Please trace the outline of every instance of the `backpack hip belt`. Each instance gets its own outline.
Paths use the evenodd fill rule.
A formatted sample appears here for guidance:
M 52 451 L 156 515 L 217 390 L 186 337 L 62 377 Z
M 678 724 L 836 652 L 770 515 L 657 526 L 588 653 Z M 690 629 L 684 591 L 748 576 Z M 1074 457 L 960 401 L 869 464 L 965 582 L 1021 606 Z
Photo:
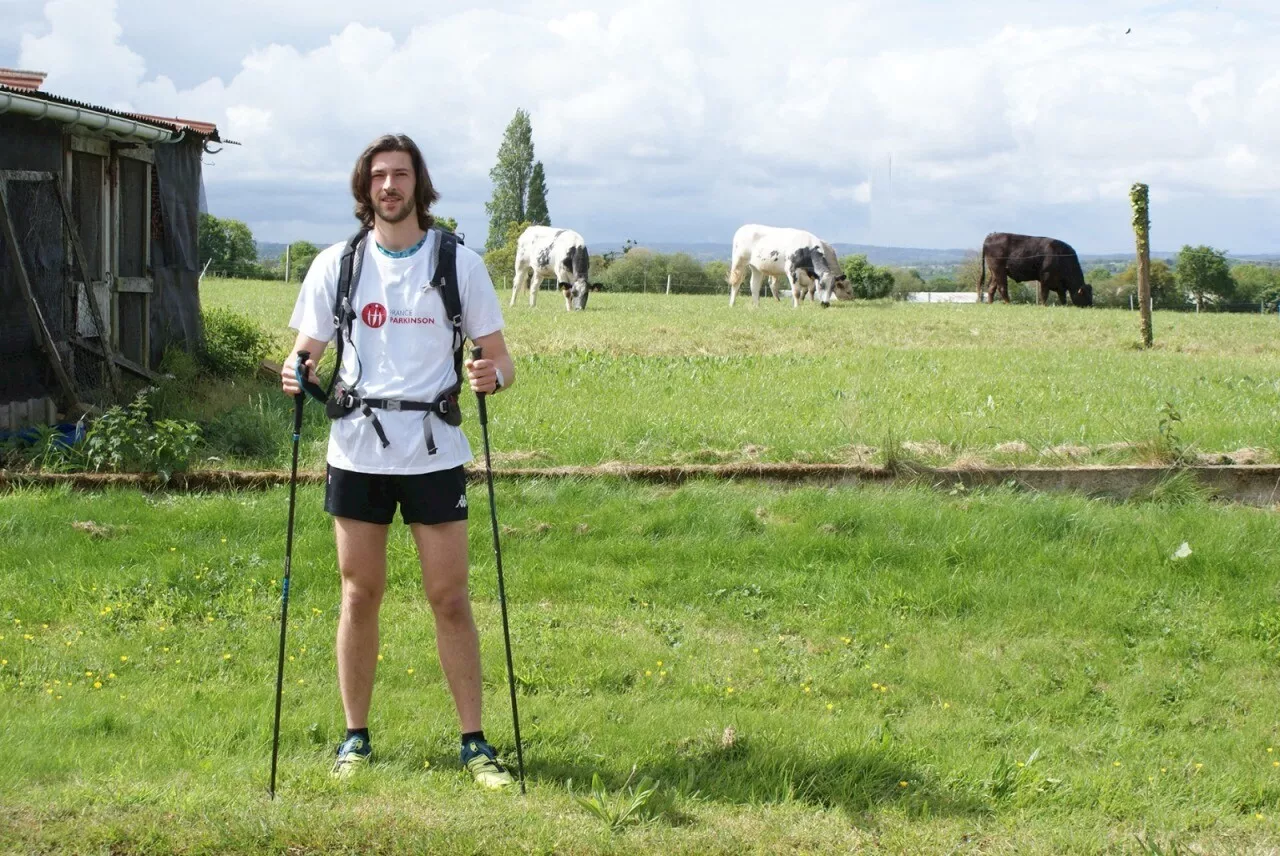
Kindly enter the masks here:
M 370 419 L 383 447 L 390 445 L 380 421 L 373 410 L 381 410 L 391 412 L 414 411 L 423 413 L 424 437 L 428 454 L 433 455 L 437 453 L 430 421 L 433 414 L 449 425 L 456 427 L 461 425 L 462 417 L 458 398 L 459 386 L 455 385 L 430 402 L 394 399 L 364 398 L 349 390 L 338 387 L 335 396 L 326 403 L 326 415 L 331 419 L 339 419 L 357 410 Z

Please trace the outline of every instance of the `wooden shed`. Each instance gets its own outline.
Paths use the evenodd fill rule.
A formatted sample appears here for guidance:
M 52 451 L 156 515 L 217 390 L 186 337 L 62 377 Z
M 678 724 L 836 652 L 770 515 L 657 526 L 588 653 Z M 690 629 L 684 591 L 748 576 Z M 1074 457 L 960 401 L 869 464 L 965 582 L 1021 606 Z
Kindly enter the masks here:
M 217 151 L 218 129 L 210 123 L 116 111 L 45 92 L 42 73 L 0 69 L 0 431 L 78 417 L 88 410 L 121 401 L 129 378 L 152 378 L 167 347 L 194 349 L 201 341 L 197 236 L 202 194 L 202 158 Z

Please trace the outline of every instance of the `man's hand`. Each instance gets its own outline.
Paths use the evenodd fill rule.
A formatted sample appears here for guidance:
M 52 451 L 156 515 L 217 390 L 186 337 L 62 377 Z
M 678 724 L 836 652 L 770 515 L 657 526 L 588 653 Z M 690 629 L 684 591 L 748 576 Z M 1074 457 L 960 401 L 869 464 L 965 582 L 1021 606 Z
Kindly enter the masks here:
M 296 369 L 298 356 L 296 351 L 291 353 L 281 370 L 282 391 L 287 395 L 294 396 L 301 394 L 302 390 L 298 382 Z M 319 379 L 315 372 L 316 366 L 316 359 L 310 359 L 306 361 L 307 373 L 307 378 L 311 383 L 319 384 Z
M 482 358 L 474 360 L 468 359 L 464 364 L 468 375 L 470 387 L 475 394 L 493 394 L 497 388 L 497 368 L 493 361 Z

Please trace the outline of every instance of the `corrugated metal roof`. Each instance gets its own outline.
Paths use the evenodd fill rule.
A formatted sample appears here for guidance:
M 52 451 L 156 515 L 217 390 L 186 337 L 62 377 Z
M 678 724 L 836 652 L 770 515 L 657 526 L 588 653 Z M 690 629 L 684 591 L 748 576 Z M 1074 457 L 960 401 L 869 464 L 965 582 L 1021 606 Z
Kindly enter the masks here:
M 221 139 L 215 124 L 201 121 L 161 117 L 145 114 L 120 111 L 38 90 L 30 85 L 24 87 L 17 78 L 10 80 L 4 75 L 26 75 L 25 80 L 37 78 L 36 87 L 44 80 L 44 74 L 37 72 L 20 72 L 9 69 L 0 69 L 0 92 L 8 91 L 28 98 L 66 105 L 143 123 L 155 127 L 176 132 L 188 132 L 215 142 L 238 145 L 235 141 Z
M 25 91 L 38 91 L 46 77 L 46 73 L 41 72 L 7 68 L 0 68 L 0 84 L 11 89 Z

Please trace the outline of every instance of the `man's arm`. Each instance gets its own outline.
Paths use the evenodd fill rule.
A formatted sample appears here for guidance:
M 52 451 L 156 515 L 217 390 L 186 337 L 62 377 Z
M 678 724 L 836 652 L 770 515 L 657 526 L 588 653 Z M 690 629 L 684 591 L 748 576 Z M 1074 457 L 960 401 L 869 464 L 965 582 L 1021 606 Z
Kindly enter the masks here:
M 324 341 L 316 340 L 299 333 L 292 350 L 282 367 L 281 374 L 282 390 L 286 395 L 295 396 L 301 392 L 296 375 L 297 354 L 301 351 L 309 351 L 310 357 L 306 363 L 308 370 L 308 380 L 319 385 L 319 379 L 315 372 L 316 367 L 327 345 Z
M 473 340 L 475 346 L 482 348 L 482 358 L 478 360 L 467 359 L 464 364 L 468 374 L 471 389 L 476 393 L 491 394 L 496 391 L 497 371 L 501 372 L 503 381 L 502 390 L 508 389 L 514 384 L 515 376 L 514 365 L 501 330 Z

